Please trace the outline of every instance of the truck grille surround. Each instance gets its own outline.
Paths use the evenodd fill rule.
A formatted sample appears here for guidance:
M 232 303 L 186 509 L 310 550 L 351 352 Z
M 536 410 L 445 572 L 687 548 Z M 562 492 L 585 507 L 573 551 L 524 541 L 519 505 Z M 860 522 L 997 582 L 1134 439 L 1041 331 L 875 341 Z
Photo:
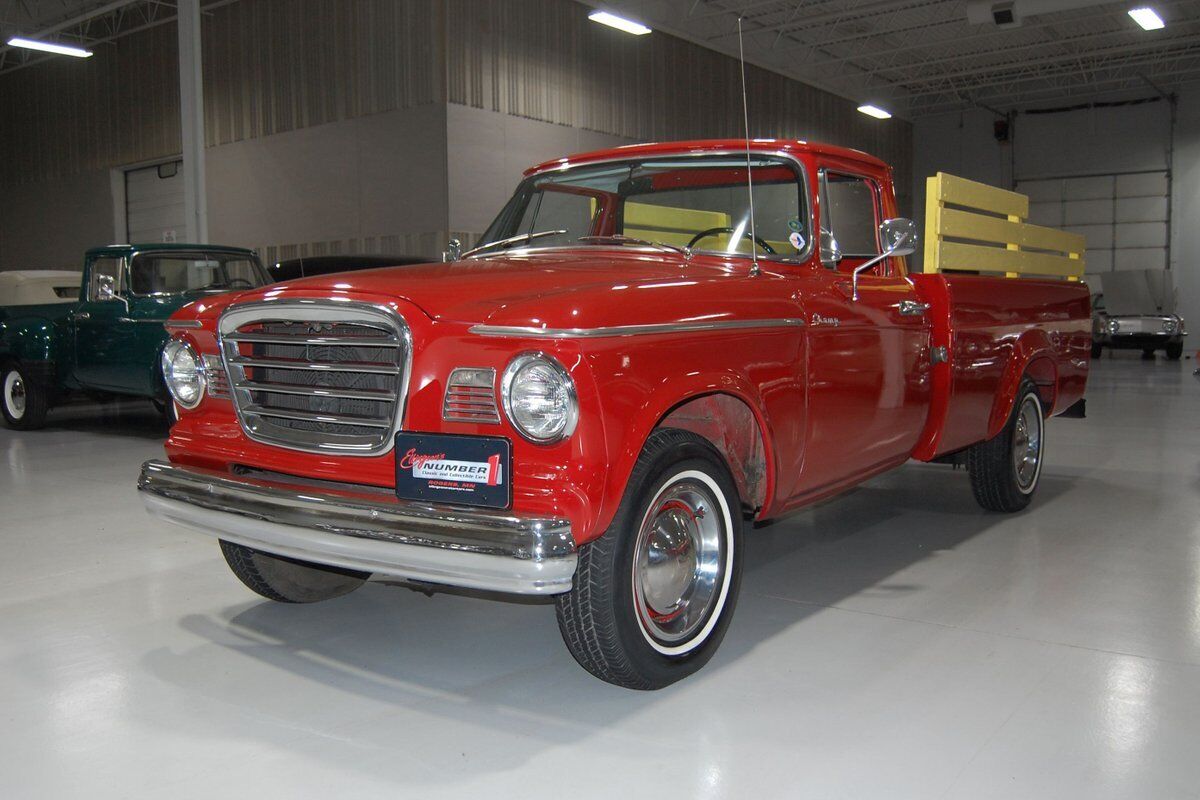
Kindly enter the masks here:
M 266 302 L 231 306 L 220 318 L 220 338 L 222 355 L 240 425 L 249 438 L 264 443 L 313 452 L 334 452 L 350 455 L 378 455 L 389 451 L 401 423 L 411 361 L 411 334 L 403 318 L 386 308 L 362 304 L 321 301 Z

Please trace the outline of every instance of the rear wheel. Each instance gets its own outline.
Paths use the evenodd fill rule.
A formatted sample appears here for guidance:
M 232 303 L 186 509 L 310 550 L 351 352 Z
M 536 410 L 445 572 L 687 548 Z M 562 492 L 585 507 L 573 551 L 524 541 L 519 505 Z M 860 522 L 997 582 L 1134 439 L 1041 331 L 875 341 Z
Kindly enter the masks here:
M 621 504 L 607 532 L 582 548 L 572 591 L 556 598 L 557 617 L 563 638 L 572 655 L 587 671 L 608 682 L 631 689 L 660 689 L 697 671 L 714 655 L 732 616 L 740 582 L 742 535 L 739 495 L 723 459 L 707 441 L 689 432 L 665 428 L 651 435 L 634 469 Z
M 41 428 L 44 424 L 48 408 L 48 397 L 45 388 L 36 381 L 32 381 L 19 364 L 6 366 L 0 373 L 0 409 L 8 426 L 20 430 L 29 430 Z
M 311 603 L 335 598 L 347 594 L 362 585 L 370 575 L 364 573 L 271 555 L 242 545 L 220 540 L 221 550 L 232 572 L 249 588 L 267 599 L 287 603 Z
M 1091 356 L 1093 359 L 1100 358 L 1102 354 L 1103 350 L 1103 346 L 1100 344 L 1092 344 L 1091 349 Z
M 1011 416 L 1001 433 L 990 440 L 975 445 L 967 450 L 967 464 L 973 492 L 978 503 L 985 509 L 1003 512 L 1016 512 L 1028 506 L 1039 484 L 1044 444 L 1044 417 L 1042 403 L 1034 382 L 1026 379 L 1021 385 Z
M 1142 354 L 1142 360 L 1153 360 L 1155 357 L 1155 350 L 1152 348 L 1144 348 Z
M 1183 345 L 1181 341 L 1176 343 L 1169 343 L 1165 349 L 1166 357 L 1171 360 L 1178 360 L 1182 357 L 1183 349 Z

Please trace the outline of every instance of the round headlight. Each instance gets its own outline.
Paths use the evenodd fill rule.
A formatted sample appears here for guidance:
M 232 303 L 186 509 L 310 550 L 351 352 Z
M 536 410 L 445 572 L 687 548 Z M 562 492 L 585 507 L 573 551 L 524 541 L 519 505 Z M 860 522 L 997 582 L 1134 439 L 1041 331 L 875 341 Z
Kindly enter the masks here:
M 161 358 L 162 371 L 165 384 L 173 399 L 185 409 L 194 409 L 200 402 L 204 394 L 205 380 L 202 362 L 194 350 L 187 342 L 180 339 L 171 339 L 164 348 Z
M 1120 326 L 1119 320 L 1111 319 L 1108 322 L 1107 326 L 1110 333 L 1115 333 L 1119 332 Z
M 1163 319 L 1162 328 L 1164 332 L 1171 334 L 1175 333 L 1177 329 L 1178 323 L 1174 318 Z
M 578 405 L 574 383 L 565 369 L 553 359 L 540 354 L 525 354 L 514 359 L 503 372 L 501 391 L 505 412 L 520 433 L 527 438 L 538 443 L 549 443 L 567 438 L 574 430 L 578 417 Z

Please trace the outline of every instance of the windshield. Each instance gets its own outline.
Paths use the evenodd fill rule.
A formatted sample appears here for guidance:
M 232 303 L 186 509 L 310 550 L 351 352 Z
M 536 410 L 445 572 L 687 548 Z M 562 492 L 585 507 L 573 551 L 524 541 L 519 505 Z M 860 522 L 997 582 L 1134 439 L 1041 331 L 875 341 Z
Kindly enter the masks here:
M 239 254 L 207 253 L 148 253 L 134 256 L 130 269 L 130 289 L 136 295 L 162 295 L 198 291 L 224 291 L 256 288 L 270 282 L 256 258 Z
M 739 156 L 682 156 L 583 166 L 528 177 L 479 241 L 484 253 L 514 247 L 609 246 L 613 244 L 650 244 L 701 251 L 749 255 L 753 246 L 761 258 L 794 259 L 806 253 L 809 240 L 809 213 L 802 182 L 793 164 L 782 158 L 755 156 L 750 160 L 757 240 L 751 244 L 746 158 Z

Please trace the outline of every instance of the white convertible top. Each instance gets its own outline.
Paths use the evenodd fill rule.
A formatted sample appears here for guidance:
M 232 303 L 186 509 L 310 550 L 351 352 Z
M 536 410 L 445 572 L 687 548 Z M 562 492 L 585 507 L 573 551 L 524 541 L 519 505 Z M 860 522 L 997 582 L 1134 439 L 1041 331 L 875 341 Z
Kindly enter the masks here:
M 78 300 L 81 277 L 81 271 L 40 269 L 38 270 L 22 270 L 0 271 L 0 306 L 31 305 L 72 302 Z

